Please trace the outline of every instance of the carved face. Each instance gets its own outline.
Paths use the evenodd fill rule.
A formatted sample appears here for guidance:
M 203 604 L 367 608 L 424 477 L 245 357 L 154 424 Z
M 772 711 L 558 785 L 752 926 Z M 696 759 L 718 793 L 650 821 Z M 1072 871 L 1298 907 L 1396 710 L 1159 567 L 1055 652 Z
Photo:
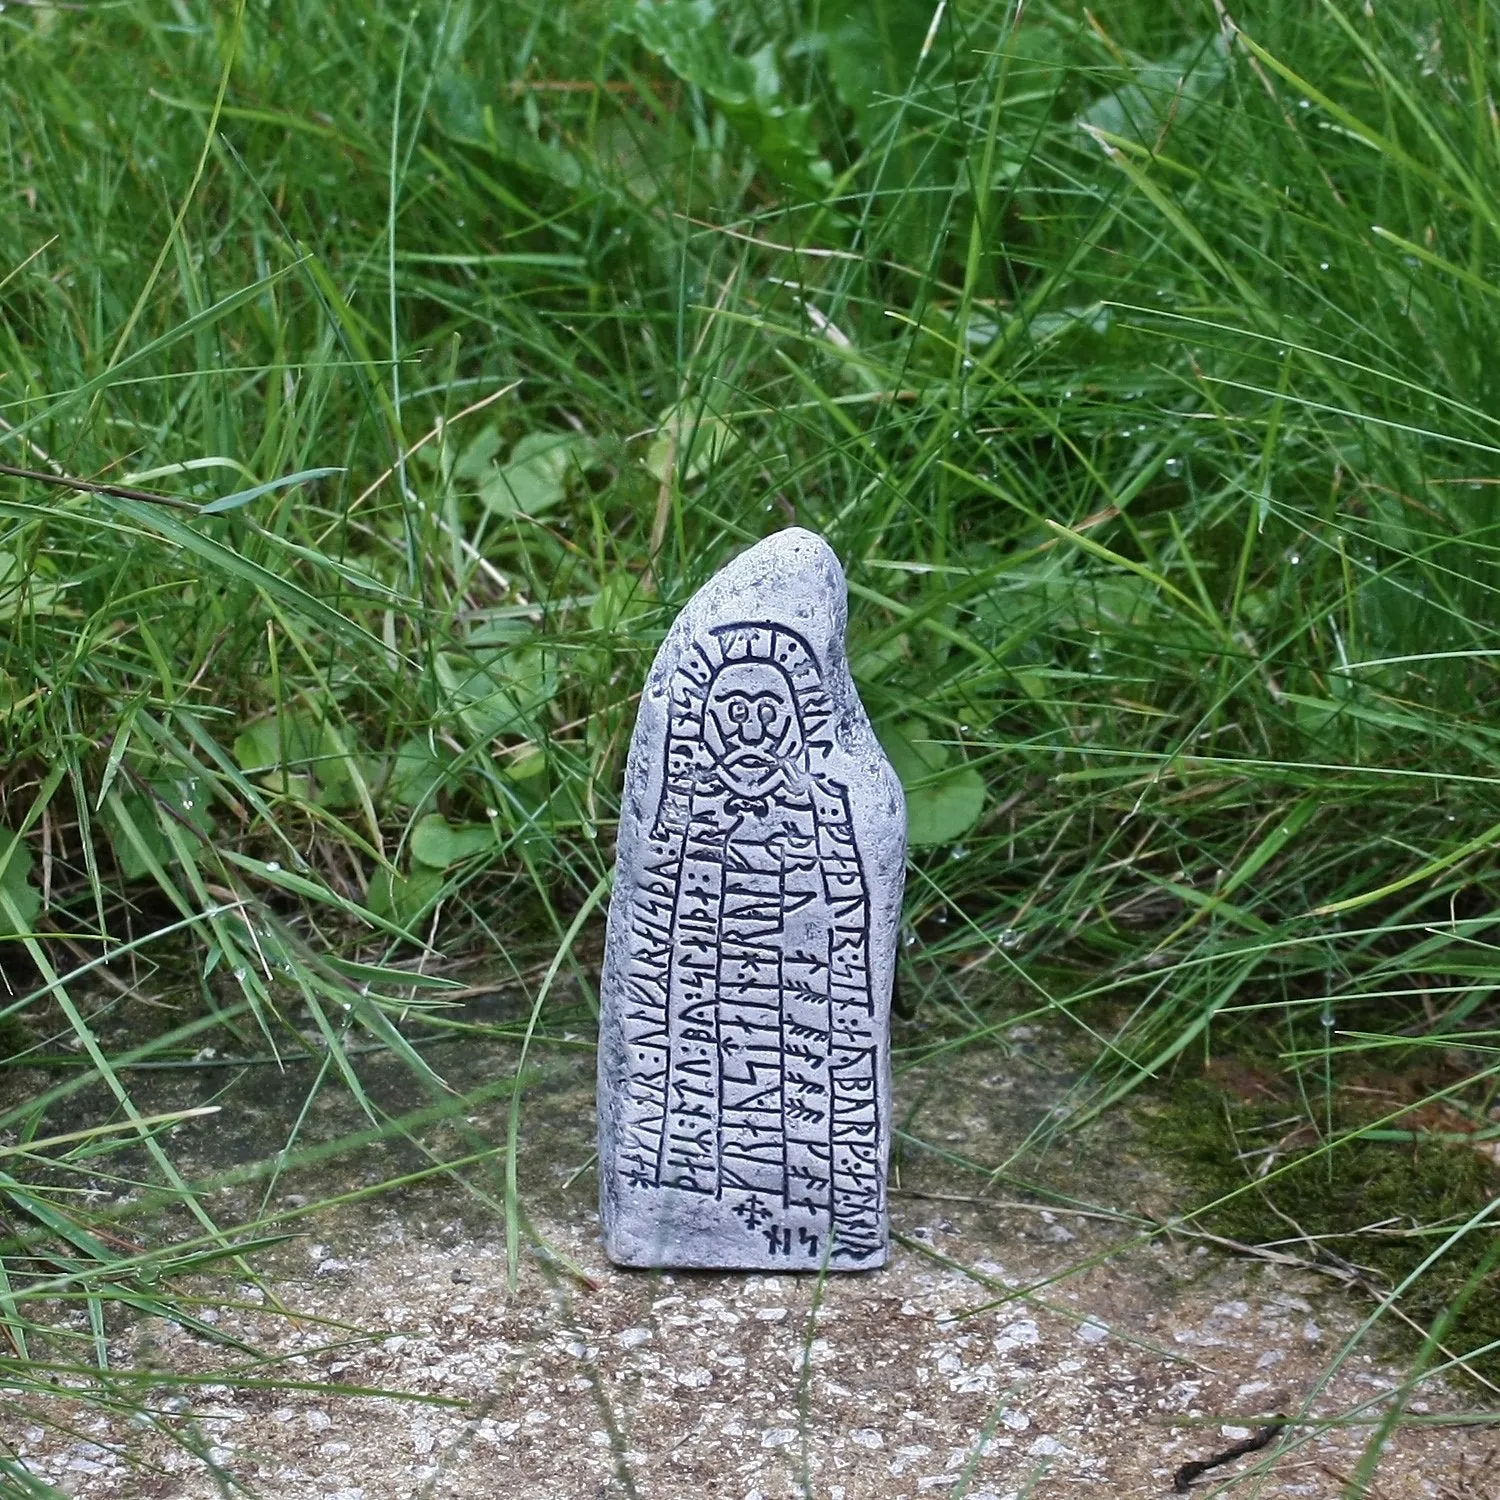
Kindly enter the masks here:
M 704 737 L 729 785 L 743 796 L 762 796 L 776 788 L 784 766 L 802 750 L 802 732 L 791 687 L 780 670 L 766 662 L 741 662 L 724 667 L 714 681 L 704 711 Z

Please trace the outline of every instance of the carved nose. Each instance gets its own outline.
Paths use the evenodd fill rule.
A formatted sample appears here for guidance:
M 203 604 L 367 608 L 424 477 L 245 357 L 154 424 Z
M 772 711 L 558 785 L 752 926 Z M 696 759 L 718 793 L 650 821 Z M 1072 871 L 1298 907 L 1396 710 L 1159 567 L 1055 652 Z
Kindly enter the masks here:
M 756 716 L 752 716 L 741 725 L 741 737 L 747 745 L 758 744 L 765 735 L 765 727 Z

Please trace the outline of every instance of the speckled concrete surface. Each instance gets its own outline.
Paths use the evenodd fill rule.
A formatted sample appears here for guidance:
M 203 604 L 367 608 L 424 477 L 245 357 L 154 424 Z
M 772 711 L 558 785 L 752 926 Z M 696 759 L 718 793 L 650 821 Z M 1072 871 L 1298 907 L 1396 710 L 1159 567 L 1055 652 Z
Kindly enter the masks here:
M 9 1442 L 35 1471 L 73 1496 L 195 1500 L 232 1492 L 304 1500 L 408 1500 L 412 1496 L 770 1500 L 811 1495 L 826 1500 L 1004 1500 L 1165 1495 L 1180 1464 L 1221 1450 L 1278 1410 L 1303 1417 L 1273 1447 L 1199 1480 L 1194 1492 L 1273 1497 L 1342 1497 L 1400 1370 L 1361 1345 L 1329 1378 L 1330 1364 L 1369 1306 L 1305 1273 L 1225 1257 L 1188 1241 L 1153 1239 L 1110 1215 L 1116 1203 L 1138 1208 L 1160 1188 L 1113 1131 L 1108 1154 L 1057 1163 L 1050 1181 L 1097 1206 L 1097 1215 L 1045 1207 L 1010 1188 L 990 1191 L 910 1141 L 963 1139 L 966 1155 L 999 1162 L 1056 1086 L 1045 1070 L 971 1054 L 928 1093 L 908 1074 L 907 1142 L 892 1217 L 899 1244 L 887 1269 L 839 1278 L 618 1271 L 603 1258 L 591 1198 L 587 1058 L 572 1059 L 528 1107 L 528 1199 L 545 1252 L 524 1251 L 517 1291 L 507 1293 L 503 1228 L 454 1185 L 439 1185 L 337 1212 L 267 1263 L 294 1318 L 267 1309 L 253 1287 L 218 1323 L 274 1358 L 250 1374 L 305 1382 L 305 1389 L 255 1389 L 229 1381 L 250 1362 L 159 1322 L 119 1330 L 113 1346 L 119 1363 L 200 1372 L 207 1382 L 191 1393 L 161 1394 L 156 1425 L 71 1411 L 63 1394 Z M 1380 1461 L 1372 1500 L 1490 1500 L 1500 1492 L 1500 1432 L 1437 1421 L 1466 1404 L 1462 1391 L 1423 1387 L 1409 1409 L 1429 1425 L 1402 1427 Z M 337 1385 L 403 1392 L 402 1398 L 339 1393 Z M 187 1450 L 193 1447 L 222 1473 L 217 1481 Z

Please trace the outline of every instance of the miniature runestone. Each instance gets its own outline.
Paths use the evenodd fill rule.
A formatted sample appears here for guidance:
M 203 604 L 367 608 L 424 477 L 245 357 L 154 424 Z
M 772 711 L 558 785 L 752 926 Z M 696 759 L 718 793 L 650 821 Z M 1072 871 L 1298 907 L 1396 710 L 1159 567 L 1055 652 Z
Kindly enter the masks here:
M 769 537 L 723 568 L 682 609 L 650 669 L 628 757 L 603 976 L 598 1098 L 601 1211 L 607 1254 L 620 1265 L 646 1267 L 857 1270 L 883 1266 L 889 1249 L 886 1178 L 890 1133 L 889 1011 L 904 877 L 905 807 L 901 787 L 858 698 L 845 657 L 846 585 L 837 558 L 821 537 L 794 527 Z

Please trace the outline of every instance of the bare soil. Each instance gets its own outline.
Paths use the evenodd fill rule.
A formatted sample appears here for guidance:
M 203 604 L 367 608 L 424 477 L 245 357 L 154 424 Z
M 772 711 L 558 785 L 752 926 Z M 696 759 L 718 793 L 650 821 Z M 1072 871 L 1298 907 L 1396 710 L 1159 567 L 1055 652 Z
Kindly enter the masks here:
M 1298 1267 L 1264 1264 L 1140 1225 L 1168 1214 L 1174 1188 L 1157 1163 L 1142 1160 L 1120 1121 L 1026 1167 L 1042 1194 L 963 1164 L 1004 1167 L 1068 1081 L 1058 1057 L 1023 1031 L 1000 1050 L 975 1049 L 901 1077 L 893 1223 L 900 1240 L 889 1268 L 856 1276 L 653 1274 L 612 1269 L 600 1252 L 593 1201 L 591 1056 L 582 1048 L 552 1058 L 526 1097 L 522 1182 L 530 1224 L 511 1293 L 503 1225 L 492 1204 L 445 1179 L 318 1215 L 313 1233 L 260 1261 L 266 1279 L 208 1317 L 267 1356 L 261 1365 L 155 1319 L 114 1331 L 116 1364 L 203 1374 L 199 1388 L 157 1392 L 154 1418 L 104 1416 L 59 1397 L 10 1443 L 35 1472 L 70 1495 L 189 1500 L 225 1494 L 348 1500 L 472 1497 L 819 1500 L 1006 1500 L 1169 1495 L 1177 1469 L 1251 1437 L 1277 1412 L 1291 1421 L 1273 1442 L 1196 1480 L 1195 1494 L 1342 1497 L 1402 1375 L 1400 1361 L 1351 1338 L 1371 1304 Z M 1473 1398 L 1430 1381 L 1417 1390 L 1375 1473 L 1372 1499 L 1476 1500 L 1500 1494 L 1500 1433 L 1462 1419 Z M 199 1172 L 252 1156 L 299 1098 L 297 1081 L 261 1070 L 214 1126 L 179 1136 L 179 1153 Z M 367 1158 L 284 1189 L 323 1195 L 357 1186 L 373 1174 Z M 188 1074 L 150 1102 L 160 1109 L 207 1096 Z M 503 1138 L 503 1101 L 471 1127 L 492 1141 Z M 247 1386 L 234 1373 L 303 1383 L 299 1390 Z

